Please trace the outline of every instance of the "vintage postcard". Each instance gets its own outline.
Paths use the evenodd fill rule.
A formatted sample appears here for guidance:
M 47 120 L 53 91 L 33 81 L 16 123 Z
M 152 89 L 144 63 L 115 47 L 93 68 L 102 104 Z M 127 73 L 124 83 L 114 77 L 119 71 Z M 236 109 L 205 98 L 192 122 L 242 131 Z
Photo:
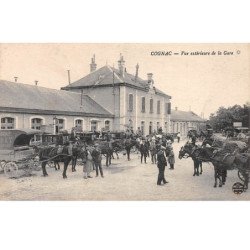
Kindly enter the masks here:
M 220 200 L 250 200 L 249 178 L 250 168 L 250 44 L 149 44 L 145 43 L 131 44 L 23 44 L 0 44 L 0 200 L 61 201 L 79 200 L 114 201 L 124 200 L 131 201 Z

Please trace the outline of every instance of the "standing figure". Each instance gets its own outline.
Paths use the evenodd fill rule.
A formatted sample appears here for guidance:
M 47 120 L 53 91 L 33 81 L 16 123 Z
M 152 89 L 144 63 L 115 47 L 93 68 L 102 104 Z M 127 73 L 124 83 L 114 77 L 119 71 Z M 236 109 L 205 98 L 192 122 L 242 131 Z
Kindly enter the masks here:
M 164 151 L 162 150 L 160 145 L 157 145 L 157 151 L 158 149 L 157 156 L 157 166 L 159 171 L 158 176 L 157 185 L 161 185 L 163 181 L 163 185 L 164 184 L 168 183 L 165 178 L 164 174 L 165 170 L 165 168 L 167 165 L 167 161 L 165 156 L 164 155 Z
M 146 165 L 146 162 L 147 164 L 146 159 L 148 155 L 148 150 L 144 140 L 143 140 L 141 145 L 140 146 L 141 160 L 141 164 L 144 157 L 144 162 Z
M 102 158 L 101 153 L 100 149 L 99 149 L 97 144 L 94 145 L 94 150 L 93 150 L 91 155 L 92 155 L 93 160 L 95 167 L 96 173 L 96 177 L 98 177 L 99 173 L 99 169 L 100 171 L 101 177 L 104 177 L 102 167 L 102 162 L 101 164 Z
M 149 153 L 150 145 L 149 139 L 147 138 L 145 143 L 147 151 L 147 157 L 149 157 Z
M 174 152 L 172 147 L 171 146 L 170 151 L 168 158 L 168 161 L 170 165 L 170 168 L 169 169 L 173 170 L 174 168 L 175 161 L 175 157 Z
M 125 148 L 127 155 L 127 160 L 130 161 L 130 157 L 131 145 L 131 140 L 129 137 L 127 140 L 126 138 L 125 144 Z
M 91 178 L 93 178 L 90 175 L 91 171 L 92 173 L 93 167 L 93 159 L 91 155 L 90 151 L 87 147 L 86 150 L 86 162 L 85 162 L 83 167 L 84 179 Z
M 157 154 L 156 149 L 156 145 L 155 140 L 152 140 L 150 143 L 150 148 L 151 160 L 152 164 L 155 164 L 156 162 L 156 152 Z
M 178 132 L 177 136 L 178 144 L 180 141 L 180 136 L 181 138 L 180 132 Z

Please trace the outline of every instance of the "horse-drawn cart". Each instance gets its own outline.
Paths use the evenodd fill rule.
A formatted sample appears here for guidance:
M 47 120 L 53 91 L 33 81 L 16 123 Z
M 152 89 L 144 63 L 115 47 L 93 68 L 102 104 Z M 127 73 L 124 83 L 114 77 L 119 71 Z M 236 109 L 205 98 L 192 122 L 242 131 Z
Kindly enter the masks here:
M 39 133 L 40 131 L 28 129 L 30 130 L 25 129 L 25 130 L 10 129 L 8 130 L 0 130 L 0 171 L 5 173 L 6 176 L 10 178 L 16 178 L 21 175 L 29 175 L 34 170 L 38 170 L 39 166 L 39 163 L 37 158 L 32 147 L 30 147 L 30 141 L 34 135 Z

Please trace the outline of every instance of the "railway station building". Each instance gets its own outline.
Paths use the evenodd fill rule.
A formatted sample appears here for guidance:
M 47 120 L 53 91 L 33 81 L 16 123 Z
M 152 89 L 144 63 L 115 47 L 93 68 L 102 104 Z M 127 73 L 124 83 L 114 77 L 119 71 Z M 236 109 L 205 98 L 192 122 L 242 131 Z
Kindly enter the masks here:
M 71 131 L 72 127 L 76 127 L 81 131 L 96 131 L 104 128 L 112 130 L 114 115 L 98 104 L 90 97 L 79 93 L 40 87 L 38 86 L 0 80 L 0 129 L 33 129 L 42 130 L 45 126 L 53 128 L 56 127 L 58 131 L 63 130 Z
M 90 65 L 90 73 L 82 78 L 63 87 L 62 90 L 66 90 L 69 92 L 80 93 L 88 96 L 97 102 L 114 116 L 113 125 L 113 130 L 122 131 L 131 128 L 135 131 L 140 128 L 143 134 L 149 134 L 161 127 L 164 132 L 170 132 L 170 113 L 171 105 L 170 103 L 171 97 L 157 88 L 155 85 L 152 72 L 147 74 L 146 79 L 142 79 L 139 75 L 139 65 L 135 65 L 135 74 L 128 73 L 125 66 L 125 61 L 121 53 L 118 62 L 118 68 L 113 67 L 106 65 L 98 69 L 94 56 L 92 59 Z
M 206 122 L 206 120 L 202 118 L 193 112 L 191 111 L 184 111 L 178 110 L 177 106 L 174 110 L 171 110 L 171 125 L 170 123 L 172 133 L 176 133 L 180 132 L 181 136 L 183 137 L 187 136 L 188 131 L 192 129 L 194 129 L 198 131 L 204 129 Z

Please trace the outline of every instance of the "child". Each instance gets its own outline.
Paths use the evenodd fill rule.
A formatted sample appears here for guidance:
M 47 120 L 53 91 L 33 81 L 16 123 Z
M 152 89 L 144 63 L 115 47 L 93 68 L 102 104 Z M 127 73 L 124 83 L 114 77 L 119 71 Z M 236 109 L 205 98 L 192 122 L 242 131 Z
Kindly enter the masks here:
M 174 169 L 175 157 L 173 149 L 173 146 L 172 148 L 171 146 L 170 151 L 168 158 L 168 161 L 170 165 L 170 168 L 169 169 L 173 170 Z

